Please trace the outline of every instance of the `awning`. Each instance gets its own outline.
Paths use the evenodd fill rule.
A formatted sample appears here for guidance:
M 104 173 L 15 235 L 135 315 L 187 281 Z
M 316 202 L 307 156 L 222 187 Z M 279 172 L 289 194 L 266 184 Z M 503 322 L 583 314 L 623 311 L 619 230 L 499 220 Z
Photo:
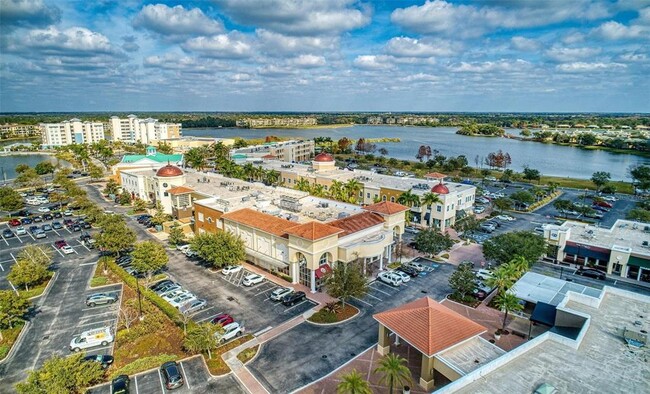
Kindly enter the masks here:
M 610 257 L 610 251 L 606 249 L 587 245 L 584 245 L 567 242 L 567 243 L 563 251 L 568 254 L 576 255 L 580 257 L 586 257 L 596 259 L 600 261 L 609 261 Z
M 630 256 L 627 264 L 630 266 L 635 266 L 650 269 L 650 260 L 637 257 L 633 256 Z
M 538 302 L 535 307 L 530 318 L 531 321 L 545 325 L 551 327 L 555 325 L 556 310 L 556 306 L 542 302 Z
M 322 265 L 315 270 L 315 276 L 317 279 L 321 279 L 323 277 L 327 274 L 332 272 L 332 269 L 328 263 Z

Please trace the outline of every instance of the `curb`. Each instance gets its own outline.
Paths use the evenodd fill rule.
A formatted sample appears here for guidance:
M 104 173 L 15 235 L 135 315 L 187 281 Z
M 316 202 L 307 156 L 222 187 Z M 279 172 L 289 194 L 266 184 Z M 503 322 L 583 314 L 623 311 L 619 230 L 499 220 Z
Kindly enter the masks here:
M 355 307 L 356 310 L 357 308 L 357 313 L 350 317 L 342 321 L 337 322 L 333 323 L 322 323 L 312 322 L 307 317 L 304 321 L 315 326 L 329 327 L 334 326 L 340 325 L 348 322 L 354 320 L 354 319 L 363 315 L 363 311 L 359 308 Z
M 42 297 L 46 297 L 48 295 L 52 285 L 58 275 L 58 272 L 55 272 L 51 278 L 46 286 L 46 287 L 40 295 L 38 295 L 28 298 L 30 300 L 36 300 Z
M 24 336 L 28 330 L 28 329 L 31 325 L 31 321 L 25 321 L 25 323 L 18 336 L 12 345 L 9 351 L 5 357 L 1 360 L 0 359 L 0 364 L 1 364 L 9 360 L 13 355 L 16 351 L 16 348 L 20 346 L 22 342 Z

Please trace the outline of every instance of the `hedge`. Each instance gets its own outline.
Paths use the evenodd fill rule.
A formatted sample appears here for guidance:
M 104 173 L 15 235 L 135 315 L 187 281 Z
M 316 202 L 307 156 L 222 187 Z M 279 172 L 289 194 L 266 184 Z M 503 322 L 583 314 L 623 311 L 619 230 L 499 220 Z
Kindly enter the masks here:
M 166 362 L 171 361 L 175 361 L 178 357 L 175 355 L 171 355 L 163 354 L 161 355 L 145 357 L 139 359 L 118 369 L 111 373 L 111 378 L 114 378 L 118 376 L 123 374 L 128 375 L 132 375 L 139 372 L 144 371 L 158 367 Z
M 156 306 L 176 324 L 179 328 L 184 329 L 183 322 L 183 317 L 180 311 L 172 306 L 170 304 L 157 294 L 144 285 L 140 285 L 140 291 L 143 296 Z M 121 280 L 134 290 L 137 290 L 136 278 L 129 274 L 122 268 L 118 266 L 114 261 L 108 262 L 108 266 L 112 272 L 116 274 Z M 186 326 L 189 330 L 195 323 L 191 319 Z

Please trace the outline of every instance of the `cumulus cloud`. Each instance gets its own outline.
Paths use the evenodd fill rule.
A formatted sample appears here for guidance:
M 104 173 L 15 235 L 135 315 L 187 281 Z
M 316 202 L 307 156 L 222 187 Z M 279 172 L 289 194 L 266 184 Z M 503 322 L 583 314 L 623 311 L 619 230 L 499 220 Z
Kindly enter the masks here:
M 53 26 L 46 29 L 37 29 L 29 31 L 27 34 L 14 41 L 8 48 L 9 51 L 16 52 L 30 51 L 29 56 L 35 55 L 31 51 L 35 49 L 44 54 L 62 54 L 71 56 L 80 55 L 87 53 L 101 53 L 108 54 L 116 52 L 108 38 L 100 33 L 95 32 L 83 27 L 72 27 L 64 30 L 60 30 Z
M 215 0 L 228 15 L 240 24 L 251 25 L 289 35 L 330 35 L 356 29 L 367 25 L 371 18 L 371 12 L 369 8 L 361 5 L 354 0 L 266 0 L 262 6 L 258 0 Z
M 172 7 L 162 4 L 157 4 L 153 5 L 148 5 L 142 8 L 133 21 L 133 26 L 147 30 L 165 37 L 172 38 L 179 36 L 183 37 L 201 35 L 211 35 L 223 32 L 223 27 L 222 23 L 207 16 L 198 8 L 190 9 L 186 9 L 180 5 Z
M 256 34 L 262 51 L 270 55 L 282 55 L 306 52 L 310 52 L 328 50 L 338 47 L 339 41 L 339 37 L 305 36 L 300 37 L 296 36 L 289 36 L 263 29 L 257 29 Z
M 316 68 L 324 66 L 326 63 L 325 57 L 321 56 L 312 55 L 306 54 L 308 55 L 301 55 L 293 59 L 291 59 L 289 63 L 297 67 L 302 68 Z
M 615 69 L 620 69 L 628 67 L 624 64 L 618 63 L 610 63 L 596 62 L 592 63 L 582 62 L 574 62 L 572 63 L 567 63 L 561 64 L 556 66 L 556 69 L 563 72 L 576 73 L 588 72 L 603 71 Z
M 380 55 L 361 55 L 356 57 L 353 63 L 355 67 L 366 70 L 383 70 L 390 69 L 394 67 L 390 60 L 392 59 L 388 56 Z
M 422 5 L 415 5 L 405 8 L 398 8 L 391 13 L 391 21 L 409 30 L 425 34 L 443 34 L 451 36 L 459 35 L 465 37 L 478 37 L 488 32 L 500 29 L 510 29 L 543 26 L 572 19 L 594 20 L 608 16 L 610 12 L 602 4 L 588 0 L 531 2 L 511 1 L 494 2 L 490 5 L 479 7 L 471 5 L 460 4 L 456 5 L 442 0 L 427 1 Z
M 430 74 L 424 73 L 416 73 L 418 74 L 413 74 L 402 77 L 399 78 L 400 81 L 405 82 L 434 82 L 440 79 L 439 78 L 439 77 Z
M 551 59 L 558 62 L 570 62 L 578 60 L 585 59 L 595 56 L 601 52 L 600 48 L 587 47 L 577 48 L 553 47 L 545 52 L 546 56 Z
M 470 73 L 504 72 L 517 72 L 526 70 L 532 67 L 531 63 L 522 59 L 518 59 L 513 61 L 503 59 L 498 61 L 491 61 L 471 63 L 466 62 L 462 62 L 459 64 L 449 66 L 449 70 L 453 72 Z
M 55 6 L 45 5 L 42 0 L 0 0 L 0 27 L 20 26 L 21 27 L 41 27 L 50 25 L 59 22 L 61 18 L 61 12 L 59 8 Z
M 146 57 L 143 62 L 143 65 L 148 68 L 153 68 L 168 71 L 181 72 L 185 74 L 189 73 L 194 74 L 214 74 L 215 71 L 222 70 L 227 70 L 228 66 L 214 59 L 204 59 L 179 55 L 174 53 L 167 53 L 165 54 Z
M 435 42 L 427 42 L 413 38 L 405 37 L 394 37 L 388 41 L 385 48 L 386 52 L 390 55 L 398 57 L 416 57 L 421 58 L 437 56 L 452 56 L 455 52 L 450 42 L 445 40 L 438 40 Z
M 606 39 L 611 40 L 632 39 L 642 37 L 647 38 L 650 33 L 650 29 L 635 25 L 627 26 L 621 23 L 614 21 L 609 21 L 602 24 L 593 31 L 594 34 Z
M 180 46 L 187 51 L 198 52 L 208 57 L 230 59 L 238 59 L 250 57 L 252 54 L 252 45 L 248 43 L 244 37 L 236 33 L 222 34 L 207 37 L 198 37 L 190 39 Z
M 231 75 L 229 79 L 234 82 L 241 82 L 250 81 L 252 78 L 251 74 L 247 73 L 236 73 L 232 75 Z
M 284 77 L 295 74 L 294 70 L 288 67 L 271 64 L 258 68 L 258 73 L 261 75 L 273 78 Z
M 123 36 L 122 39 L 123 40 L 122 49 L 127 52 L 135 52 L 139 50 L 140 46 L 136 43 L 137 39 L 136 37 L 132 35 L 127 35 L 129 36 Z
M 516 36 L 511 38 L 511 47 L 516 50 L 523 51 L 536 51 L 541 47 L 540 43 L 536 40 L 520 36 Z

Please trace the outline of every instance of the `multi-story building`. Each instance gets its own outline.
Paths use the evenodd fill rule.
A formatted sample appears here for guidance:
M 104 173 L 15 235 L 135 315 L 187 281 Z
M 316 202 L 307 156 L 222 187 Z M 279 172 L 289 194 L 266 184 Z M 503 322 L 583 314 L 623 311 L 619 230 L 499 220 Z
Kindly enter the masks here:
M 12 124 L 2 124 L 0 127 L 0 138 L 19 137 L 28 137 L 33 136 L 40 135 L 41 129 L 38 125 Z
M 59 123 L 44 123 L 40 124 L 42 135 L 43 146 L 47 147 L 62 146 L 74 143 L 83 144 L 90 144 L 105 139 L 103 122 L 83 122 L 77 118 Z
M 602 228 L 579 222 L 567 221 L 560 225 L 545 225 L 544 230 L 544 235 L 549 245 L 547 257 L 556 262 L 573 267 L 590 267 L 601 270 L 609 275 L 613 275 L 638 281 L 650 282 L 650 223 L 641 223 L 625 220 L 619 220 L 610 228 Z
M 267 127 L 295 127 L 312 126 L 317 124 L 317 119 L 314 117 L 276 117 L 272 118 L 248 118 L 237 120 L 235 125 L 238 127 L 254 128 Z
M 231 159 L 236 155 L 239 160 L 262 159 L 269 159 L 292 163 L 308 161 L 314 156 L 315 148 L 314 140 L 289 140 L 291 141 L 275 142 L 235 149 L 230 150 Z
M 172 189 L 184 185 L 186 182 L 185 174 L 179 167 L 169 164 L 154 170 L 150 169 L 141 169 L 125 170 L 120 172 L 120 182 L 122 189 L 130 193 L 133 198 L 138 198 L 148 202 L 160 203 L 165 213 L 172 214 L 172 194 L 168 193 Z
M 138 142 L 145 144 L 150 144 L 157 141 L 178 138 L 182 135 L 181 128 L 181 124 L 171 123 L 164 123 L 152 118 L 140 119 L 135 115 L 128 115 L 127 118 L 120 118 L 116 116 L 112 116 L 109 122 L 111 130 L 112 139 L 115 141 Z
M 124 155 L 121 161 L 113 166 L 112 167 L 113 177 L 118 183 L 122 181 L 121 172 L 129 170 L 149 170 L 149 174 L 155 173 L 155 171 L 168 164 L 179 166 L 183 166 L 183 154 L 166 154 L 158 153 L 155 147 L 151 146 L 147 146 L 145 155 Z

